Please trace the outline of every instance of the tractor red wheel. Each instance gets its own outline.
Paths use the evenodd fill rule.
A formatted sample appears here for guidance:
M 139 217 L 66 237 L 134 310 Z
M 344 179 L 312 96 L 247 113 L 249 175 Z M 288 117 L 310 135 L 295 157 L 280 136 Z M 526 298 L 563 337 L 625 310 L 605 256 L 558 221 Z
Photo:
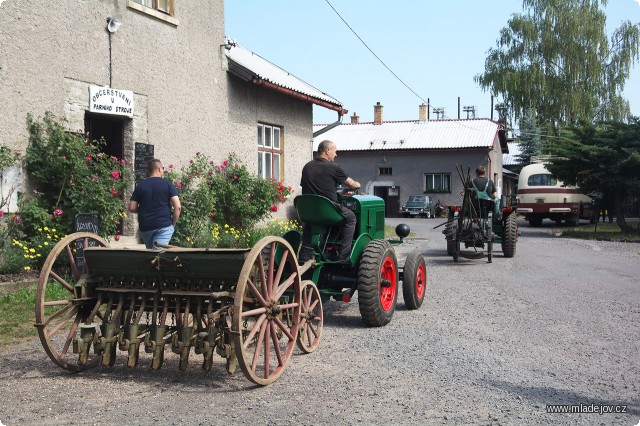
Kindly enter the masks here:
M 100 304 L 94 299 L 83 299 L 80 291 L 84 278 L 83 273 L 85 268 L 79 269 L 77 259 L 78 251 L 90 246 L 99 246 L 108 247 L 108 242 L 96 234 L 84 232 L 67 235 L 54 246 L 43 265 L 39 279 L 36 297 L 35 313 L 36 325 L 42 345 L 49 356 L 57 365 L 67 370 L 80 371 L 98 364 L 101 358 L 101 354 L 94 354 L 89 350 L 93 340 L 93 335 L 98 332 L 98 326 L 91 317 L 99 317 L 104 313 L 93 307 L 100 308 Z M 78 354 L 74 360 L 73 347 L 75 343 Z
M 385 326 L 391 319 L 396 309 L 398 286 L 398 272 L 396 254 L 388 242 L 381 240 L 375 240 L 368 243 L 363 252 L 358 273 L 358 296 L 360 313 L 364 322 L 369 326 Z
M 406 259 L 403 272 L 403 296 L 407 309 L 413 310 L 419 308 L 422 304 L 424 299 L 427 279 L 427 273 L 424 258 L 421 253 L 412 253 Z
M 323 311 L 321 297 L 317 286 L 310 280 L 302 281 L 301 312 L 301 319 L 299 329 L 299 333 L 297 341 L 298 346 L 304 353 L 310 353 L 316 350 L 319 344 L 323 329 Z
M 274 382 L 283 372 L 292 354 L 297 339 L 301 308 L 300 304 L 301 290 L 300 276 L 295 252 L 283 238 L 270 236 L 261 239 L 248 254 L 240 274 L 235 293 L 231 331 L 238 363 L 247 378 L 254 383 L 264 385 Z

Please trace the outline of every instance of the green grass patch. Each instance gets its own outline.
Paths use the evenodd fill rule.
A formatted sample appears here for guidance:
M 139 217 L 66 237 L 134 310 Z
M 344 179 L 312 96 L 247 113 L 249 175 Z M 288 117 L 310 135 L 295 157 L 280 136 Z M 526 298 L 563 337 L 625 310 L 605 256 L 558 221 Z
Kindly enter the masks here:
M 398 239 L 398 237 L 395 231 L 395 226 L 393 226 L 385 225 L 384 232 L 384 238 L 387 239 L 391 238 L 394 239 Z M 408 237 L 415 237 L 415 232 L 411 231 Z
M 640 234 L 636 233 L 622 233 L 620 229 L 616 224 L 603 223 L 597 225 L 597 230 L 595 230 L 595 225 L 584 226 L 573 228 L 564 229 L 562 232 L 562 237 L 583 239 L 604 241 L 627 242 L 640 242 Z
M 27 287 L 23 287 L 0 297 L 0 347 L 4 347 L 13 342 L 24 340 L 37 336 L 37 331 L 34 326 L 35 320 L 35 298 L 37 286 L 38 285 L 34 284 Z
M 0 348 L 5 347 L 12 343 L 33 338 L 37 335 L 37 331 L 34 326 L 35 320 L 35 303 L 37 288 L 37 283 L 22 286 L 14 291 L 0 296 Z M 60 285 L 47 285 L 46 300 L 54 300 L 67 299 L 71 294 Z

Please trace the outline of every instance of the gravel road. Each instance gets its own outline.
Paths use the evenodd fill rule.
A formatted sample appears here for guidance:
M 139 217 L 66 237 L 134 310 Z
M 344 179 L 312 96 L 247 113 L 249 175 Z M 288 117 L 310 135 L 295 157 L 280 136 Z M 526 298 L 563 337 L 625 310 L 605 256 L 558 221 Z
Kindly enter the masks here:
M 640 245 L 555 238 L 550 235 L 551 223 L 535 230 L 520 222 L 522 232 L 514 259 L 503 258 L 498 244 L 494 261 L 461 259 L 457 264 L 446 253 L 444 236 L 433 228 L 441 220 L 405 219 L 416 234 L 396 250 L 401 264 L 409 251 L 423 252 L 429 273 L 426 300 L 419 311 L 406 311 L 400 294 L 397 311 L 391 323 L 381 328 L 365 328 L 360 318 L 356 297 L 351 303 L 329 302 L 325 305 L 325 329 L 318 351 L 305 356 L 297 350 L 282 377 L 269 387 L 255 387 L 239 372 L 232 376 L 227 375 L 222 358 L 217 357 L 212 372 L 203 374 L 195 355 L 187 372 L 179 372 L 177 358 L 169 356 L 160 372 L 151 371 L 142 355 L 139 368 L 128 370 L 121 352 L 115 367 L 74 374 L 61 370 L 50 361 L 37 340 L 0 352 L 0 423 L 5 425 L 28 424 L 237 424 L 295 425 L 304 424 L 598 424 L 637 425 L 640 415 Z M 583 410 L 627 410 L 623 413 L 548 414 L 547 404 L 583 404 Z

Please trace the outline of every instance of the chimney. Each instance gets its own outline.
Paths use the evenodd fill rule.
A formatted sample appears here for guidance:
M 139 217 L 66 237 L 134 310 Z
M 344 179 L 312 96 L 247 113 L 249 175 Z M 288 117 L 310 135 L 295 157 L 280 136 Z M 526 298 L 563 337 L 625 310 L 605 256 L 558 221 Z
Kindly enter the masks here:
M 426 121 L 427 119 L 427 105 L 423 103 L 420 105 L 419 106 L 419 120 L 422 121 Z
M 351 124 L 359 124 L 359 117 L 355 111 L 353 115 L 353 116 L 349 117 L 351 118 Z
M 379 103 L 381 102 L 377 102 L 377 103 L 374 107 L 374 124 L 382 124 L 383 120 L 383 106 Z

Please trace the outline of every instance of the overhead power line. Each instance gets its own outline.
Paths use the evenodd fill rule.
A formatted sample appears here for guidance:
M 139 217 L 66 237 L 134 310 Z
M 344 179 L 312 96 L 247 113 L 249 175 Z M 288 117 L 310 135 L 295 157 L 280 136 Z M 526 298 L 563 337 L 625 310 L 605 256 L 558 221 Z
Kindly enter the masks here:
M 361 42 L 388 71 L 399 81 L 416 96 L 424 103 L 428 105 L 429 108 L 431 108 L 430 104 L 422 97 L 417 93 L 408 85 L 392 70 L 386 64 L 367 44 L 358 34 L 347 22 L 333 6 L 329 0 L 325 0 L 326 2 L 336 14 L 351 31 Z M 440 118 L 440 114 L 442 114 L 443 118 L 450 119 L 444 113 L 444 109 L 440 109 L 439 110 L 434 109 L 434 113 L 436 113 Z M 475 131 L 477 131 L 477 129 L 467 126 L 458 121 L 455 121 L 457 124 Z
M 331 7 L 336 14 L 353 33 L 362 43 L 389 72 L 409 90 L 426 104 L 429 104 L 399 77 L 395 72 L 388 67 L 385 63 L 366 43 L 357 33 L 347 22 L 333 6 L 329 1 L 330 0 L 325 0 L 327 4 Z

